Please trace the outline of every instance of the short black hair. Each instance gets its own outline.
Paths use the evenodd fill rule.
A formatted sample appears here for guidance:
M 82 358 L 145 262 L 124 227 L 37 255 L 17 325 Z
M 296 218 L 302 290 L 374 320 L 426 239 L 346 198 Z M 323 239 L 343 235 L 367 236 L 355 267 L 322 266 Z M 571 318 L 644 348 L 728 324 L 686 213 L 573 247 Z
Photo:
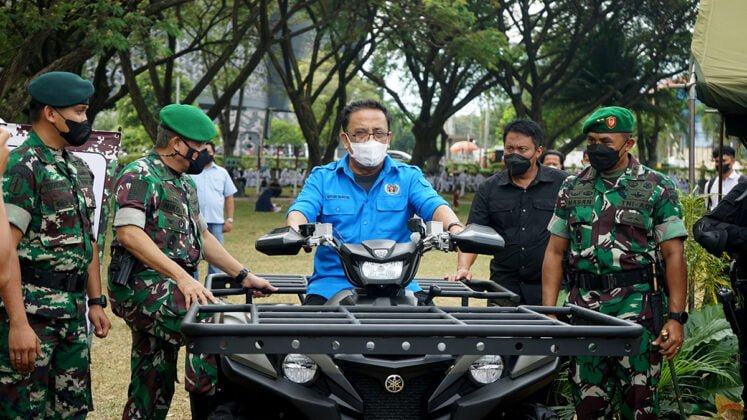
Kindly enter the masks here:
M 734 158 L 736 157 L 736 152 L 734 148 L 730 146 L 723 146 L 722 151 L 722 155 L 728 155 Z M 713 159 L 715 159 L 719 157 L 719 148 L 717 147 L 713 149 L 712 155 Z
M 542 129 L 539 124 L 534 121 L 526 119 L 515 119 L 507 124 L 504 128 L 503 137 L 504 145 L 507 136 L 509 132 L 519 133 L 531 137 L 535 146 L 536 147 L 540 147 L 544 140 L 544 134 Z
M 561 151 L 555 150 L 550 149 L 543 152 L 540 158 L 540 163 L 544 163 L 545 156 L 552 155 L 558 156 L 561 162 L 561 165 L 564 164 L 565 156 Z
M 387 123 L 387 130 L 389 131 L 391 124 L 391 118 L 389 113 L 385 107 L 380 102 L 373 100 L 358 100 L 356 101 L 352 101 L 345 106 L 341 113 L 340 120 L 341 118 L 341 127 L 343 132 L 346 132 L 350 114 L 363 109 L 373 109 L 382 111 L 386 117 Z
M 29 107 L 29 118 L 31 123 L 38 122 L 42 115 L 43 110 L 46 105 L 32 98 Z

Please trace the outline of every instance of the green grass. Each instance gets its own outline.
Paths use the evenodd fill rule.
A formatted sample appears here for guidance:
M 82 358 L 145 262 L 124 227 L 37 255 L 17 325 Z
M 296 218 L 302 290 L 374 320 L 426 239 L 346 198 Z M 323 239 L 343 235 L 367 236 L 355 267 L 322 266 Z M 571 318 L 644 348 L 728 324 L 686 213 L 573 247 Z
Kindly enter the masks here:
M 298 256 L 288 257 L 269 257 L 257 252 L 254 248 L 256 238 L 276 227 L 284 226 L 285 211 L 292 199 L 282 197 L 275 202 L 283 207 L 283 211 L 279 213 L 262 213 L 254 212 L 254 199 L 236 199 L 234 231 L 225 234 L 225 246 L 233 256 L 256 273 L 291 274 L 310 274 L 313 269 L 313 253 L 308 254 L 301 252 Z M 122 320 L 111 313 L 108 307 L 107 312 L 113 326 L 108 337 L 104 339 L 93 338 L 92 351 L 92 376 L 95 411 L 88 415 L 90 419 L 105 419 L 120 418 L 127 395 L 130 374 L 129 361 L 131 341 L 129 330 Z M 456 253 L 446 255 L 438 252 L 432 252 L 425 255 L 421 263 L 418 277 L 440 277 L 455 270 L 456 266 Z M 178 419 L 190 419 L 189 402 L 188 397 L 183 385 L 184 350 L 182 350 L 178 364 L 180 383 L 176 384 L 176 391 L 169 414 L 169 418 Z M 473 268 L 474 278 L 488 278 L 490 257 L 480 255 Z M 471 194 L 459 200 L 461 205 L 457 212 L 461 221 L 465 222 L 468 214 Z M 266 302 L 287 301 L 294 298 L 286 295 L 267 298 Z M 105 274 L 108 263 L 108 245 L 102 271 Z M 207 264 L 203 263 L 200 268 L 201 278 L 204 278 Z M 459 304 L 453 301 L 436 301 L 450 305 Z M 443 195 L 450 203 L 452 197 Z

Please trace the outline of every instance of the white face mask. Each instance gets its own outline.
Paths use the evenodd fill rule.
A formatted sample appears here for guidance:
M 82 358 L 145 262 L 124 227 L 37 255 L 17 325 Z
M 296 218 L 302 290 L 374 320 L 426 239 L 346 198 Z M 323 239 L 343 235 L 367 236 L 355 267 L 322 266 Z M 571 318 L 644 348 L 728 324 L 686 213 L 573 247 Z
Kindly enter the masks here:
M 350 142 L 350 146 L 352 151 L 351 157 L 356 160 L 359 164 L 365 167 L 373 167 L 377 166 L 383 161 L 386 156 L 387 144 L 385 144 L 375 140 L 371 140 L 361 143 Z

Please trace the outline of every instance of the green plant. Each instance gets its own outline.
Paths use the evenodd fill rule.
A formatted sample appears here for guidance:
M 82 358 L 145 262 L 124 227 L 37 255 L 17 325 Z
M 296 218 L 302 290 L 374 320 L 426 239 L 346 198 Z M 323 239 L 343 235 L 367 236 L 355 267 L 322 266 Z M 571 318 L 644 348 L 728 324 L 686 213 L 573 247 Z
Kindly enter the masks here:
M 684 222 L 688 233 L 688 237 L 685 242 L 685 254 L 689 281 L 694 284 L 696 306 L 717 303 L 716 292 L 720 287 L 729 286 L 728 269 L 730 259 L 726 254 L 720 258 L 709 253 L 693 240 L 692 230 L 693 224 L 705 214 L 705 195 L 692 192 L 680 195 L 680 202 L 682 206 Z
M 690 319 L 685 329 L 686 338 L 674 362 L 687 414 L 702 414 L 710 412 L 716 412 L 717 408 L 715 404 L 716 396 L 721 395 L 733 400 L 739 401 L 742 388 L 735 357 L 738 351 L 737 340 L 724 317 L 721 305 L 707 305 L 691 313 Z M 677 407 L 669 364 L 663 363 L 661 377 L 658 387 L 660 394 L 661 412 L 663 416 L 677 413 Z

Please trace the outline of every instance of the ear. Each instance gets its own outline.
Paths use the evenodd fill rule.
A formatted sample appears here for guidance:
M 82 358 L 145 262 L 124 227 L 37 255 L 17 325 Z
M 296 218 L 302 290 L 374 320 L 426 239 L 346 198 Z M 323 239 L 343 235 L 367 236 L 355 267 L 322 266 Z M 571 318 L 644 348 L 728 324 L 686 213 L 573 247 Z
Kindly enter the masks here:
M 170 138 L 168 145 L 171 147 L 176 150 L 176 147 L 179 142 L 179 136 L 172 136 L 174 137 Z
M 52 124 L 55 124 L 56 121 L 59 116 L 57 113 L 51 106 L 45 105 L 42 110 L 42 118 L 43 118 L 47 121 Z
M 343 146 L 346 150 L 351 151 L 350 144 L 349 140 L 347 136 L 344 132 L 341 132 L 339 135 L 339 140 Z

